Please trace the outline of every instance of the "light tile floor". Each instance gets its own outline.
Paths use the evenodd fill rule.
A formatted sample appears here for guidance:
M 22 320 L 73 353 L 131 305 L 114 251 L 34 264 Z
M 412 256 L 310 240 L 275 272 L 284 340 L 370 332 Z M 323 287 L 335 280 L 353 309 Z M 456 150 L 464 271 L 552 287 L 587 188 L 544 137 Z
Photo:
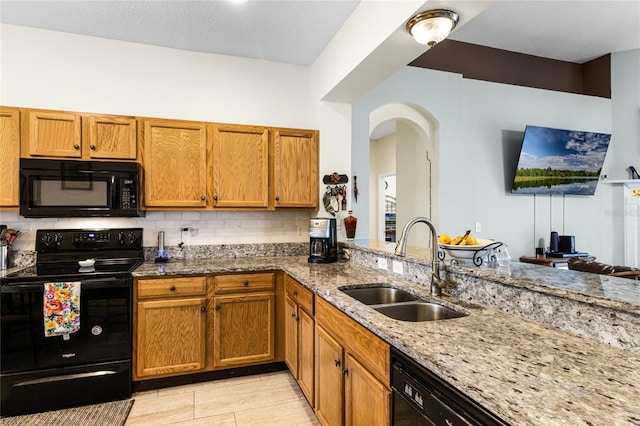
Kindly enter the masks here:
M 180 425 L 267 426 L 320 425 L 296 382 L 288 371 L 279 372 L 213 381 L 137 393 L 133 395 L 135 402 L 127 420 L 125 426 L 144 425 Z

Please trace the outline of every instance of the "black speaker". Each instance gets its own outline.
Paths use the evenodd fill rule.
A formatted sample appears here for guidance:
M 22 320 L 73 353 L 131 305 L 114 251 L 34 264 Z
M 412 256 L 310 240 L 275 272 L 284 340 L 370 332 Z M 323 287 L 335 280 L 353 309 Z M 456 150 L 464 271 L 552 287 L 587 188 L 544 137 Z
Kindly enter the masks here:
M 558 251 L 562 253 L 575 253 L 575 237 L 573 236 L 559 236 L 558 245 Z
M 554 253 L 558 252 L 559 237 L 557 232 L 553 231 L 552 230 L 550 237 L 550 242 L 549 251 L 550 253 Z

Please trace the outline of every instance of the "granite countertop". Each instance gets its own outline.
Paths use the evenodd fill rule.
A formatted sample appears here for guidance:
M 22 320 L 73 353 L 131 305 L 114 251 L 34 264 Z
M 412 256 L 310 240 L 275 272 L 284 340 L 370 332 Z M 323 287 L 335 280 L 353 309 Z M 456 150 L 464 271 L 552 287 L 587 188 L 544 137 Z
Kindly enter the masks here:
M 464 264 L 456 265 L 451 264 L 450 259 L 446 258 L 443 264 L 446 271 L 453 274 L 459 273 L 488 280 L 492 280 L 518 287 L 584 302 L 640 315 L 640 282 L 631 279 L 569 270 L 560 269 L 515 261 L 511 262 L 508 268 L 487 267 L 487 265 L 475 266 L 468 261 Z M 393 255 L 395 243 L 387 243 L 374 240 L 354 240 L 356 241 L 343 243 L 346 247 L 352 247 L 378 255 L 382 254 L 393 258 L 409 262 L 423 263 L 431 259 L 431 249 L 412 247 L 407 247 L 407 257 L 397 257 Z
M 285 256 L 281 257 L 189 260 L 164 264 L 145 263 L 134 272 L 135 277 L 248 271 L 284 270 L 333 305 L 503 419 L 513 425 L 640 424 L 640 407 L 637 402 L 640 391 L 640 356 L 631 352 L 579 337 L 537 322 L 524 319 L 506 312 L 449 296 L 431 298 L 426 287 L 377 270 L 349 263 L 309 264 L 306 257 Z M 340 291 L 340 287 L 367 283 L 384 283 L 408 290 L 426 299 L 464 310 L 469 316 L 448 320 L 416 323 L 393 320 L 356 301 Z M 519 280 L 519 266 L 514 262 L 510 279 Z M 601 297 L 577 292 L 578 297 Z M 494 271 L 478 270 L 479 274 L 497 273 Z M 620 305 L 633 310 L 626 301 Z M 528 273 L 524 267 L 522 274 Z

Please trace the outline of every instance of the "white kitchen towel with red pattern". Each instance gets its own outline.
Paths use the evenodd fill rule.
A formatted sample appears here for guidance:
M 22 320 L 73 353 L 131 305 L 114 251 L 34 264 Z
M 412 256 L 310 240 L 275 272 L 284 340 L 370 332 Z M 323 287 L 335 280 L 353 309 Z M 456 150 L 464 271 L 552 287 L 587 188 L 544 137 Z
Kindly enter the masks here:
M 81 282 L 49 282 L 44 284 L 43 311 L 45 337 L 59 336 L 61 335 L 67 338 L 70 333 L 77 332 L 80 328 L 80 296 Z

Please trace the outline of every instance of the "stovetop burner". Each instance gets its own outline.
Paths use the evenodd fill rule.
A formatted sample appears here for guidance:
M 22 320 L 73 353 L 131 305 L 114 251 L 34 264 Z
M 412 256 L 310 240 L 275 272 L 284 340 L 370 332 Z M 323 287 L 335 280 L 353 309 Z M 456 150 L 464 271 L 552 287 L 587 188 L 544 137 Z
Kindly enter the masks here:
M 138 259 L 97 259 L 93 267 L 81 267 L 77 261 L 49 263 L 36 264 L 36 271 L 37 275 L 64 275 L 78 273 L 86 274 L 89 273 L 101 273 L 124 272 L 130 272 L 141 263 Z
M 131 272 L 144 261 L 144 251 L 142 246 L 143 232 L 142 228 L 128 228 L 124 229 L 110 229 L 78 230 L 74 229 L 60 230 L 37 230 L 36 235 L 36 246 L 37 258 L 36 265 L 29 267 L 8 275 L 1 279 L 2 285 L 31 281 L 66 280 L 86 279 L 102 277 L 110 277 L 131 276 Z M 80 267 L 78 261 L 90 258 L 96 259 L 94 266 L 89 268 Z

